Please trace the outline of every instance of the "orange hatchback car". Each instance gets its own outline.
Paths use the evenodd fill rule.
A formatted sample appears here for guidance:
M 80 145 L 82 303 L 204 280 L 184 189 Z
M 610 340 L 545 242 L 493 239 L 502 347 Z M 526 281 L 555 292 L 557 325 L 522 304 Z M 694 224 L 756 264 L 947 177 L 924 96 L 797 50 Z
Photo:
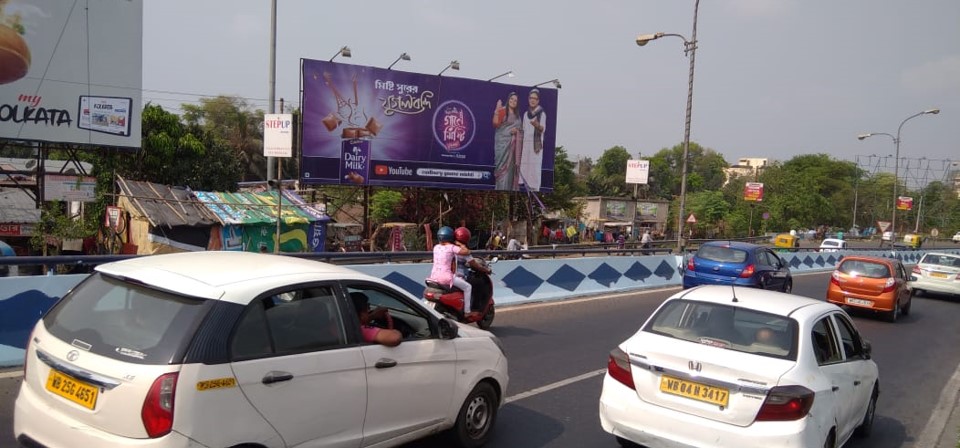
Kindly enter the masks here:
M 908 315 L 912 304 L 912 294 L 907 285 L 909 276 L 900 260 L 886 258 L 862 256 L 846 256 L 837 266 L 831 277 L 827 292 L 827 301 L 838 305 L 881 312 L 889 322 L 895 322 L 901 314 Z

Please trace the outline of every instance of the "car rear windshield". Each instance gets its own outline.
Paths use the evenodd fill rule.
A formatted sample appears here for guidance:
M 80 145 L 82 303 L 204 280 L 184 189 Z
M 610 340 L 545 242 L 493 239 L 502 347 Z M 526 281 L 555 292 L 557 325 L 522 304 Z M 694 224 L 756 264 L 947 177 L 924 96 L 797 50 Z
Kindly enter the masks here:
M 643 329 L 644 331 L 706 345 L 773 358 L 796 360 L 798 326 L 795 320 L 784 316 L 731 306 L 687 300 L 672 300 L 661 307 Z
M 835 247 L 840 245 L 840 243 L 839 242 L 829 241 L 823 241 L 821 245 L 822 246 L 826 246 Z
M 747 259 L 747 252 L 742 250 L 734 249 L 729 247 L 717 246 L 702 246 L 697 252 L 697 257 L 708 260 L 720 262 L 741 263 Z
M 837 269 L 841 272 L 848 275 L 870 278 L 888 278 L 892 276 L 887 265 L 881 263 L 859 260 L 848 260 L 843 261 Z
M 952 256 L 935 254 L 926 254 L 919 263 L 924 264 L 933 264 L 942 266 L 955 267 L 960 267 L 960 257 L 956 257 Z
M 46 329 L 56 337 L 76 347 L 114 359 L 138 364 L 161 365 L 179 362 L 197 325 L 210 307 L 211 301 L 169 293 L 107 276 L 100 273 L 94 273 L 58 302 L 43 319 Z

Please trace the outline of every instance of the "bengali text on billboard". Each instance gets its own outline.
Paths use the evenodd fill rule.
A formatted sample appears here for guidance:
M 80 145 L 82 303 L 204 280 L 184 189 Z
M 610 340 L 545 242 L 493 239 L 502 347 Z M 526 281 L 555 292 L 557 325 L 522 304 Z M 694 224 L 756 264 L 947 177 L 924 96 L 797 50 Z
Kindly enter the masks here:
M 557 91 L 468 79 L 421 74 L 313 60 L 302 60 L 302 98 L 303 124 L 301 178 L 305 183 L 389 186 L 411 186 L 519 191 L 552 191 L 553 184 Z
M 763 202 L 763 183 L 753 182 L 746 182 L 744 189 L 744 200 L 746 201 Z

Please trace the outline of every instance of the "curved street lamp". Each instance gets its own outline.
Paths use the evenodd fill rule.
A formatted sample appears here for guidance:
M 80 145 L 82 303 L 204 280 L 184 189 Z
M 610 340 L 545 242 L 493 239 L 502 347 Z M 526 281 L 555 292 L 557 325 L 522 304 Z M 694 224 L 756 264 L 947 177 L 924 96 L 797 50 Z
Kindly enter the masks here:
M 438 76 L 442 75 L 446 70 L 451 69 L 459 71 L 460 69 L 460 65 L 459 61 L 455 60 L 452 60 L 438 75 Z
M 351 56 L 351 51 L 349 47 L 347 46 L 342 46 L 339 51 L 329 59 L 329 62 L 333 62 L 336 57 L 341 56 L 345 57 L 346 58 L 350 58 Z
M 506 76 L 511 78 L 515 76 L 514 72 L 512 70 L 496 76 L 492 78 L 488 79 L 488 82 L 491 82 L 502 77 Z
M 858 140 L 863 140 L 870 137 L 878 135 L 884 135 L 892 138 L 895 145 L 895 164 L 893 192 L 893 208 L 891 220 L 891 230 L 892 234 L 891 241 L 891 247 L 896 240 L 897 233 L 896 230 L 896 222 L 898 179 L 899 155 L 899 148 L 901 140 L 900 134 L 903 127 L 906 122 L 922 115 L 930 114 L 934 115 L 940 113 L 939 109 L 934 108 L 914 114 L 904 119 L 898 127 L 896 136 L 886 133 L 879 132 L 862 134 L 858 135 Z
M 680 34 L 671 34 L 660 32 L 652 34 L 641 34 L 636 39 L 637 46 L 644 46 L 651 41 L 664 37 L 670 36 L 682 38 L 684 45 L 684 53 L 689 57 L 688 93 L 687 98 L 685 124 L 683 147 L 680 202 L 677 227 L 678 231 L 678 252 L 682 255 L 685 245 L 683 236 L 687 178 L 691 121 L 695 58 L 695 51 L 697 47 L 697 21 L 699 4 L 699 0 L 695 0 L 692 34 L 692 39 L 688 40 Z
M 555 88 L 560 89 L 562 88 L 561 84 L 558 79 L 551 79 L 553 80 L 543 82 L 535 85 L 534 87 L 539 87 L 548 84 L 552 84 Z
M 394 65 L 401 60 L 407 61 L 411 61 L 411 57 L 405 52 L 404 52 L 392 63 L 388 66 L 387 70 L 391 70 Z

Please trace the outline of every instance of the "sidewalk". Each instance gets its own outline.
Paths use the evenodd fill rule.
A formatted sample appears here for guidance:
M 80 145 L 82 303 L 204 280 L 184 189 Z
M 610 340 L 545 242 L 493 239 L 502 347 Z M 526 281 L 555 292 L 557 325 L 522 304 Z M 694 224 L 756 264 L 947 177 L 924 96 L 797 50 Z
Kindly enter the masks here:
M 958 441 L 960 441 L 960 402 L 955 402 L 953 406 L 944 428 L 939 438 L 935 448 L 956 448 L 959 446 Z

